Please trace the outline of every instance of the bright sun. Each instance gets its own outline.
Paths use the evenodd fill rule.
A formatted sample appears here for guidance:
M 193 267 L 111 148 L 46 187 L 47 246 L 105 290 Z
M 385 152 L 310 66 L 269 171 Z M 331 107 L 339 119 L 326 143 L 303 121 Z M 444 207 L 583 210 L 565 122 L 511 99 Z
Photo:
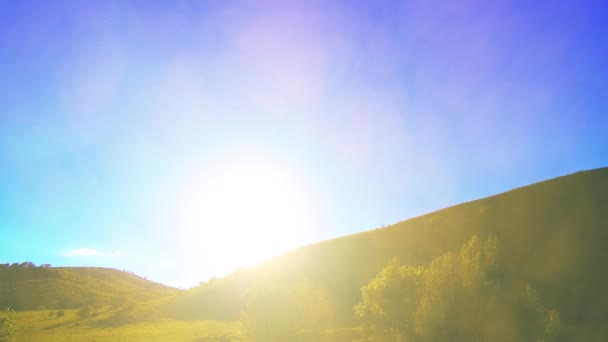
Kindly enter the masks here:
M 310 241 L 315 236 L 312 230 L 318 226 L 317 213 L 313 208 L 314 201 L 311 188 L 295 171 L 279 161 L 266 158 L 243 157 L 217 160 L 180 194 L 179 220 L 181 233 L 181 247 L 191 250 L 190 254 L 201 261 L 216 274 L 221 275 L 229 272 L 240 266 L 249 266 L 302 244 Z

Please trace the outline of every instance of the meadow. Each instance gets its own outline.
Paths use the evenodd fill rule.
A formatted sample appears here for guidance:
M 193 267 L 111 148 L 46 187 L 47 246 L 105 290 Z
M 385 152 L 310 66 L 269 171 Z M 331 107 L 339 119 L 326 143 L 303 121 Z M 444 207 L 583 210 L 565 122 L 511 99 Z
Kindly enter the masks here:
M 16 337 L 16 341 L 39 341 L 58 342 L 79 341 L 100 342 L 125 341 L 129 342 L 146 341 L 182 341 L 186 342 L 243 341 L 241 322 L 226 322 L 207 320 L 177 321 L 173 320 L 161 320 L 146 322 L 137 322 L 112 326 L 107 326 L 107 320 L 115 313 L 115 309 L 106 307 L 90 311 L 92 317 L 84 318 L 79 317 L 79 310 L 64 310 L 64 317 L 56 317 L 57 310 L 48 310 L 17 312 L 13 316 L 18 329 Z

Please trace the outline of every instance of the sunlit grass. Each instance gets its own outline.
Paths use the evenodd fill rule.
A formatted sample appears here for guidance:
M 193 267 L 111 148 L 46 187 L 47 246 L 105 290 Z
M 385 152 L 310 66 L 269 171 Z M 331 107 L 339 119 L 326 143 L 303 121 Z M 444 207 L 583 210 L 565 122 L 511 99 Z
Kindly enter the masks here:
M 121 325 L 114 327 L 104 326 L 103 322 L 114 315 L 118 310 L 107 307 L 92 310 L 90 318 L 83 319 L 79 317 L 78 310 L 64 310 L 64 317 L 55 317 L 57 310 L 25 311 L 15 313 L 13 317 L 18 327 L 17 341 L 71 342 L 76 341 L 106 342 L 123 341 L 171 341 L 206 342 L 251 341 L 244 332 L 241 321 L 195 320 L 181 321 L 162 319 Z M 341 328 L 339 329 L 328 329 L 325 334 L 332 341 L 359 341 L 360 332 L 358 328 Z
M 205 320 L 181 321 L 166 320 L 150 321 L 143 323 L 137 322 L 115 326 L 105 326 L 104 322 L 118 310 L 109 308 L 92 310 L 92 317 L 83 319 L 78 317 L 78 310 L 64 310 L 65 316 L 60 318 L 53 316 L 57 314 L 55 310 L 29 311 L 15 313 L 14 318 L 18 328 L 18 341 L 45 341 L 52 342 L 75 341 L 94 341 L 98 342 L 109 341 L 238 341 L 244 340 L 241 330 L 241 322 L 228 322 Z

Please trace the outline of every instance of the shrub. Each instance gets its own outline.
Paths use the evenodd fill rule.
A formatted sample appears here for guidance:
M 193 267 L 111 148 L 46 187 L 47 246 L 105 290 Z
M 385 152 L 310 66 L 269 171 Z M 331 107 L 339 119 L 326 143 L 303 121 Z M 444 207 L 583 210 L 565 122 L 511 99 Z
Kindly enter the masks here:
M 11 317 L 7 314 L 0 314 L 0 342 L 10 342 L 15 340 L 16 331 L 16 327 Z

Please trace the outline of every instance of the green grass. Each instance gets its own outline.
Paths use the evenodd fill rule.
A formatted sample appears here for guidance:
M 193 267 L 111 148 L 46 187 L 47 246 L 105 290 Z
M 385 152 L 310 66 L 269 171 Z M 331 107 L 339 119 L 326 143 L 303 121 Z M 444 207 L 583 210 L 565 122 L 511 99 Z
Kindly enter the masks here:
M 16 312 L 13 317 L 18 328 L 17 341 L 74 342 L 113 342 L 117 341 L 134 342 L 142 341 L 211 342 L 248 341 L 242 331 L 242 325 L 240 321 L 228 321 L 198 320 L 182 321 L 163 319 L 124 324 L 113 327 L 105 325 L 104 321 L 113 316 L 117 310 L 107 307 L 93 310 L 90 318 L 80 319 L 77 310 L 64 310 L 65 316 L 61 318 L 54 317 L 56 310 L 48 310 Z M 334 342 L 359 341 L 360 332 L 359 328 L 341 328 L 328 330 L 327 334 Z
M 180 292 L 178 289 L 152 282 L 129 273 L 107 268 L 67 267 L 8 267 L 0 264 L 0 308 L 12 307 L 18 310 L 65 309 L 74 309 L 89 305 L 99 306 L 104 305 L 120 306 L 129 301 L 144 303 L 173 295 Z
M 83 319 L 78 317 L 78 310 L 65 310 L 65 316 L 61 318 L 52 317 L 48 316 L 56 311 L 28 311 L 15 313 L 13 317 L 18 328 L 18 341 L 40 341 L 57 342 L 80 341 L 102 342 L 109 341 L 186 341 L 190 342 L 199 341 L 243 341 L 240 322 L 231 322 L 204 320 L 183 321 L 165 320 L 158 320 L 143 322 L 136 322 L 115 326 L 108 326 L 104 322 L 116 312 L 110 308 L 103 308 L 92 311 L 92 317 Z

